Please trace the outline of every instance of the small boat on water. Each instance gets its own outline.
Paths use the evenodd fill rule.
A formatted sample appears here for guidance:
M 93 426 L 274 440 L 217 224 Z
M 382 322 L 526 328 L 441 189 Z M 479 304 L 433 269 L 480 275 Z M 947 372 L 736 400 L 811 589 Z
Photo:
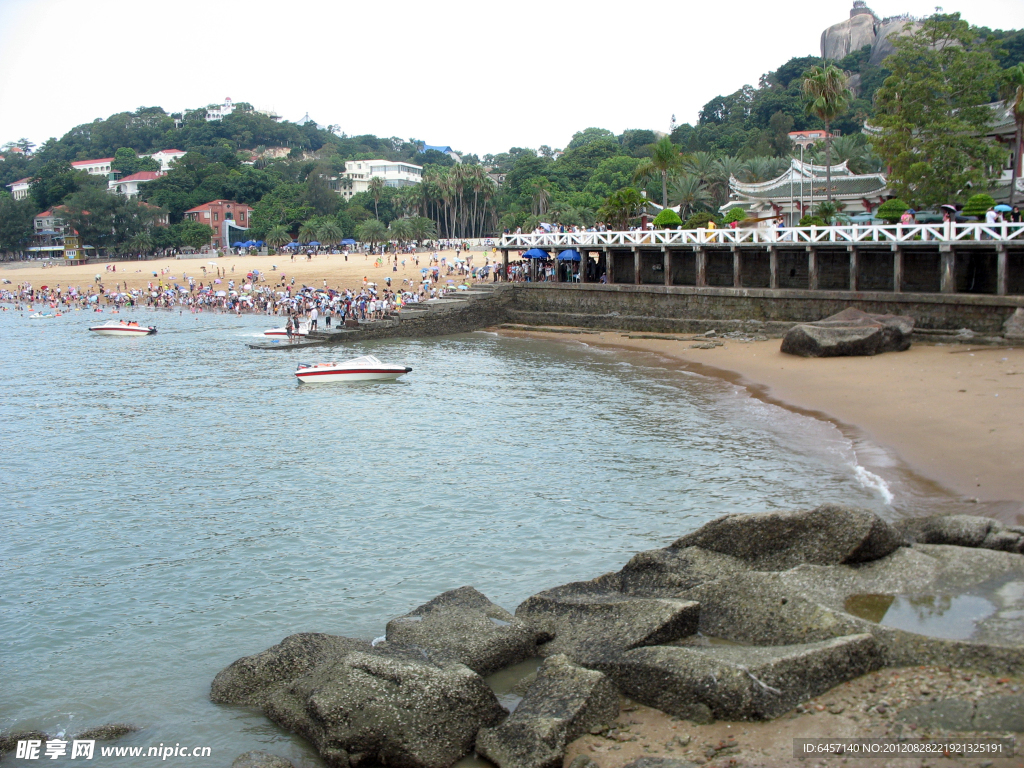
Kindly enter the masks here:
M 52 319 L 58 316 L 58 315 L 50 313 L 41 313 L 37 312 L 29 316 L 29 319 Z
M 271 337 L 287 337 L 287 332 L 285 327 L 280 328 L 270 329 L 264 331 L 263 335 Z M 304 337 L 308 335 L 309 329 L 308 323 L 302 323 L 296 328 L 292 332 L 293 337 Z
M 111 320 L 101 325 L 89 327 L 89 330 L 101 335 L 114 336 L 141 336 L 154 334 L 158 331 L 155 326 L 141 326 L 138 322 L 134 321 Z
M 383 363 L 377 358 L 369 355 L 338 363 L 334 362 L 315 364 L 299 364 L 295 374 L 299 381 L 305 383 L 322 383 L 348 381 L 393 380 L 411 371 L 411 367 Z

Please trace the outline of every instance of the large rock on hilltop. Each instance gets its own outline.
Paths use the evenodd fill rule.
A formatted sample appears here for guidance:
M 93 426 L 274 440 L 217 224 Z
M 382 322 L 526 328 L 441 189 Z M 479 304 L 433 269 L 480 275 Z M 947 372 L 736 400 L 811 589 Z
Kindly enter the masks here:
M 784 353 L 807 357 L 855 356 L 870 356 L 892 351 L 904 351 L 910 347 L 914 320 L 906 316 L 870 314 L 851 307 L 839 313 L 819 321 L 797 325 L 790 329 L 783 338 L 781 349 Z
M 547 659 L 538 671 L 536 679 L 511 717 L 498 727 L 480 729 L 476 744 L 476 751 L 502 768 L 560 768 L 568 744 L 593 728 L 611 724 L 619 714 L 618 693 L 614 685 L 604 674 L 572 665 L 565 655 L 555 655 Z
M 805 563 L 824 565 L 866 562 L 884 557 L 907 543 L 904 537 L 894 528 L 875 514 L 862 510 L 834 505 L 823 505 L 811 510 L 788 511 L 726 515 L 679 539 L 671 546 L 676 549 L 696 547 L 736 558 L 756 570 L 783 570 Z
M 389 622 L 386 628 L 386 638 L 390 642 L 427 647 L 447 651 L 452 657 L 482 675 L 487 675 L 536 655 L 536 632 L 472 587 L 463 587 L 442 594 L 410 612 Z

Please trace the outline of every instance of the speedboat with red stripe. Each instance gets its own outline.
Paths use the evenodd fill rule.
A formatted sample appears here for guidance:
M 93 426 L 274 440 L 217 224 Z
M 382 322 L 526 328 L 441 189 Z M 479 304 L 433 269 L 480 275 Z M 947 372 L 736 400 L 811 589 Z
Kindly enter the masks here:
M 299 364 L 295 374 L 301 383 L 325 383 L 343 381 L 393 380 L 411 371 L 412 367 L 383 363 L 377 358 L 369 355 L 338 363 L 334 362 L 314 364 Z
M 155 334 L 157 330 L 155 326 L 143 326 L 134 321 L 111 320 L 103 324 L 90 327 L 89 330 L 101 335 L 114 336 L 142 336 Z

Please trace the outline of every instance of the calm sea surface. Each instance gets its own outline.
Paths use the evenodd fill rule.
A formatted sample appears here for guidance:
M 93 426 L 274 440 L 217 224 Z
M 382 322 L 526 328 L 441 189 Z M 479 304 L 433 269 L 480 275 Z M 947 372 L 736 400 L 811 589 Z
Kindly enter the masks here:
M 0 731 L 33 728 L 66 733 L 117 720 L 145 726 L 118 744 L 211 746 L 210 759 L 167 761 L 223 767 L 244 750 L 267 749 L 309 766 L 321 765 L 306 745 L 248 710 L 210 704 L 207 689 L 216 672 L 240 656 L 260 651 L 299 630 L 372 638 L 382 634 L 387 620 L 448 589 L 471 584 L 510 610 L 535 591 L 620 568 L 635 551 L 662 546 L 724 512 L 798 508 L 839 500 L 895 517 L 932 502 L 935 491 L 906 479 L 884 454 L 850 442 L 834 426 L 761 403 L 728 384 L 662 366 L 656 358 L 482 333 L 437 339 L 367 344 L 330 354 L 335 359 L 369 353 L 415 369 L 397 382 L 312 386 L 295 383 L 295 362 L 324 359 L 317 351 L 257 352 L 244 343 L 274 323 L 257 317 L 136 312 L 138 320 L 160 327 L 157 336 L 137 339 L 99 337 L 85 330 L 104 315 L 76 311 L 56 320 L 31 320 L 17 312 L 0 312 L 0 526 Z M 126 763 L 96 756 L 93 765 Z

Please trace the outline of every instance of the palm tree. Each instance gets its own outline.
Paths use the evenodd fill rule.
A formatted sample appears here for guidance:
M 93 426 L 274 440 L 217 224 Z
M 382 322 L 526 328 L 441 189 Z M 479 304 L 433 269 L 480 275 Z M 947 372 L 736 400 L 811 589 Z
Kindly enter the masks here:
M 1009 201 L 1009 205 L 1014 206 L 1018 172 L 1021 162 L 1024 138 L 1024 61 L 1004 71 L 1001 87 L 1001 94 L 1008 109 L 1015 122 L 1015 132 L 1012 156 L 1013 164 Z
M 387 231 L 384 225 L 378 219 L 363 221 L 357 228 L 357 236 L 360 241 L 368 243 L 373 247 L 387 238 Z
M 291 241 L 291 236 L 284 225 L 276 225 L 268 231 L 265 239 L 268 245 L 277 248 L 285 245 Z
M 698 177 L 684 174 L 674 178 L 669 194 L 669 198 L 673 205 L 680 205 L 679 215 L 683 220 L 687 219 L 694 211 L 700 208 L 707 208 L 711 202 L 711 197 L 705 184 Z
M 710 185 L 716 177 L 718 160 L 711 152 L 699 151 L 691 154 L 683 163 L 683 170 L 688 174 L 696 177 L 705 184 Z
M 832 139 L 830 131 L 830 123 L 849 109 L 850 99 L 852 95 L 848 85 L 849 75 L 830 63 L 823 67 L 819 66 L 812 67 L 803 81 L 802 89 L 807 99 L 805 110 L 810 115 L 815 115 L 824 122 L 826 138 L 826 188 L 829 202 L 832 198 L 831 171 L 831 149 Z
M 300 242 L 309 243 L 317 240 L 317 222 L 310 220 L 300 225 L 298 232 L 298 238 Z
M 635 188 L 630 187 L 619 190 L 608 197 L 598 213 L 613 229 L 625 230 L 628 226 L 630 220 L 635 219 L 648 202 Z
M 547 210 L 549 202 L 551 198 L 551 184 L 548 179 L 541 177 L 536 177 L 530 181 L 530 188 L 533 193 L 533 214 L 539 217 L 543 217 Z
M 398 241 L 401 245 L 413 240 L 412 227 L 409 219 L 395 219 L 390 224 L 388 228 L 391 239 Z
M 409 220 L 413 238 L 421 245 L 426 241 L 437 239 L 437 229 L 434 221 L 426 217 L 418 216 Z
M 736 157 L 727 156 L 717 160 L 715 164 L 715 172 L 710 190 L 716 203 L 720 204 L 724 203 L 728 196 L 730 188 L 730 179 L 742 176 L 744 172 L 744 163 Z
M 139 253 L 149 254 L 153 249 L 154 245 L 154 241 L 151 235 L 147 232 L 140 232 L 133 237 L 128 243 L 130 250 Z
M 385 187 L 385 181 L 382 177 L 376 177 L 371 178 L 368 185 L 368 191 L 373 199 L 375 208 L 375 218 L 379 219 L 378 208 L 378 204 Z
M 334 245 L 340 242 L 344 235 L 342 229 L 334 219 L 325 218 L 316 224 L 315 231 L 317 240 L 326 245 Z
M 646 181 L 660 174 L 662 182 L 662 207 L 668 207 L 668 197 L 667 186 L 669 173 L 680 169 L 684 158 L 680 153 L 679 148 L 673 144 L 668 136 L 664 137 L 653 145 L 650 157 L 641 162 L 634 173 L 634 181 Z

